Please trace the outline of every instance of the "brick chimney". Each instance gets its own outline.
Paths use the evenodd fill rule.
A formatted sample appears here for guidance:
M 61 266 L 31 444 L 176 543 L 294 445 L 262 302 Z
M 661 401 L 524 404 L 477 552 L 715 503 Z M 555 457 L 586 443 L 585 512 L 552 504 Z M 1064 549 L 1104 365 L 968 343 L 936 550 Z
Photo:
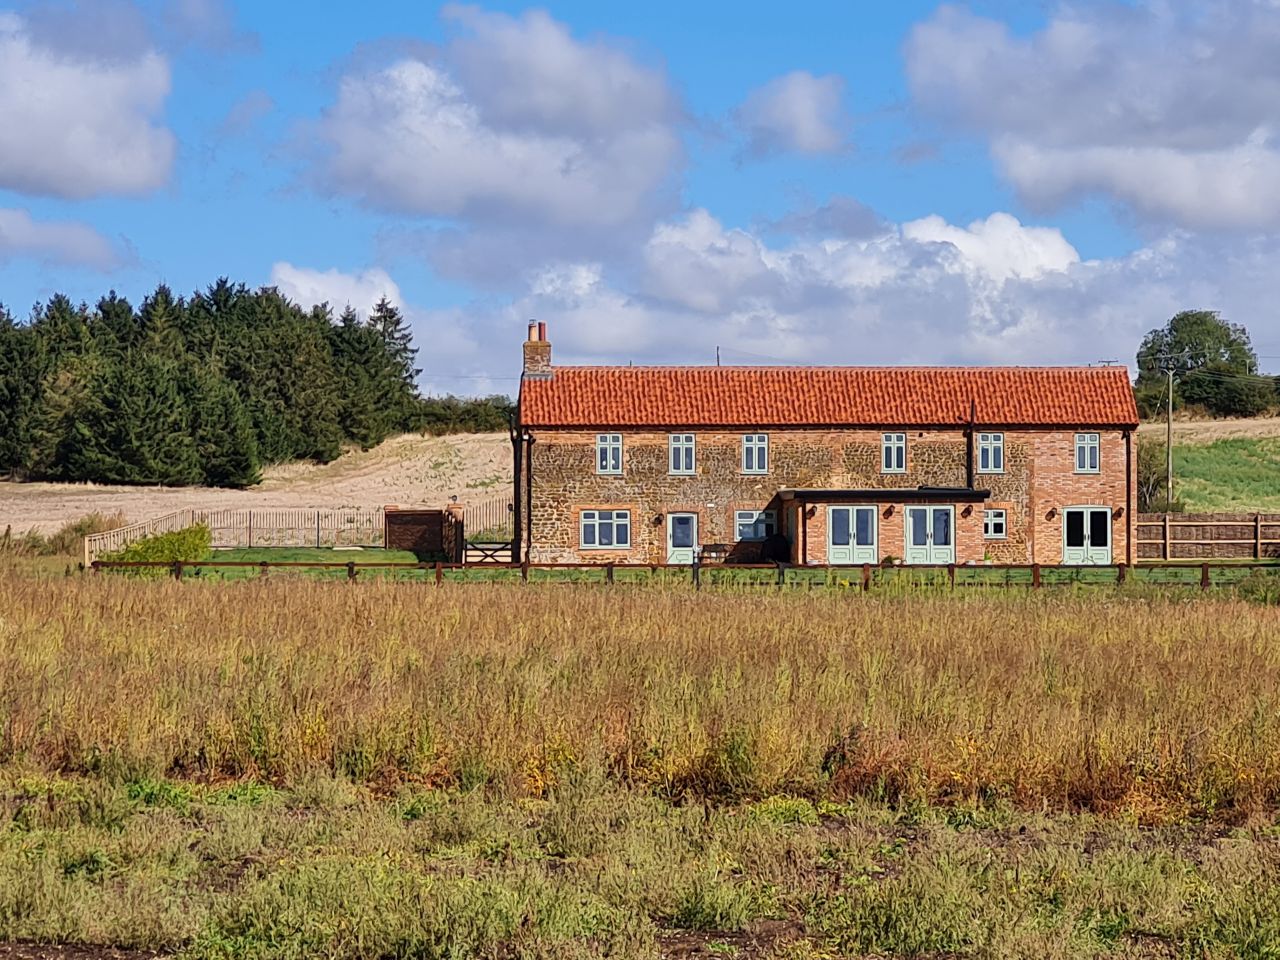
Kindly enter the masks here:
M 551 351 L 551 344 L 547 337 L 546 323 L 531 320 L 528 325 L 528 336 L 523 345 L 523 377 L 544 379 L 552 376 Z

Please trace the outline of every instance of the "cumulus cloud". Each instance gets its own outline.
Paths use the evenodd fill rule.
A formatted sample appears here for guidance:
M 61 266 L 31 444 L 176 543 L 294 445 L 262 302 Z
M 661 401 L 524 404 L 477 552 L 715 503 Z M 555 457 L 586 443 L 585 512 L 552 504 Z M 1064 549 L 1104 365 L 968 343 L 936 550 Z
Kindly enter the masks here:
M 1280 127 L 1280 6 L 1270 0 L 1222 0 L 1206 4 L 1106 3 L 1062 7 L 1041 30 L 1026 36 L 1014 35 L 1004 24 L 948 6 L 914 29 L 906 48 L 907 71 L 915 99 L 943 119 L 989 137 L 997 164 L 1025 199 L 1043 209 L 1091 192 L 1117 198 L 1150 219 L 1194 228 L 1269 229 L 1280 225 L 1280 148 L 1275 139 Z
M 656 213 L 672 204 L 671 180 L 684 154 L 676 129 L 678 109 L 664 74 L 601 42 L 586 43 L 575 40 L 564 26 L 538 10 L 515 18 L 454 6 L 446 15 L 463 33 L 442 48 L 405 55 L 372 71 L 354 70 L 341 78 L 336 98 L 319 123 L 319 137 L 327 150 L 320 180 L 330 189 L 386 211 L 455 221 L 466 231 L 523 232 L 527 246 L 514 252 L 525 265 L 542 260 L 541 243 L 575 247 L 579 254 L 613 233 L 647 227 Z
M 260 42 L 257 35 L 237 28 L 234 7 L 230 0 L 166 0 L 163 10 L 163 22 L 175 39 L 182 43 L 221 52 L 256 51 Z
M 307 308 L 326 302 L 337 315 L 350 305 L 363 317 L 368 315 L 375 304 L 383 297 L 401 307 L 403 302 L 399 287 L 385 271 L 377 267 L 354 273 L 343 272 L 336 269 L 319 270 L 295 266 L 287 262 L 277 262 L 272 267 L 270 281 L 285 297 Z
M 105 270 L 117 266 L 124 261 L 125 255 L 97 231 L 85 224 L 73 222 L 48 222 L 34 220 L 26 210 L 0 208 L 0 264 L 12 259 L 28 258 L 52 264 L 82 266 Z
M 18 15 L 0 12 L 0 187 L 27 194 L 80 199 L 106 194 L 139 194 L 158 188 L 168 179 L 175 151 L 174 136 L 158 120 L 170 87 L 169 67 L 164 58 L 150 49 L 124 60 L 71 54 L 38 41 Z
M 838 75 L 816 76 L 805 71 L 795 71 L 774 79 L 752 92 L 733 115 L 746 140 L 744 151 L 748 156 L 759 157 L 789 151 L 806 154 L 826 154 L 838 152 L 846 148 L 850 123 L 843 107 L 844 81 Z

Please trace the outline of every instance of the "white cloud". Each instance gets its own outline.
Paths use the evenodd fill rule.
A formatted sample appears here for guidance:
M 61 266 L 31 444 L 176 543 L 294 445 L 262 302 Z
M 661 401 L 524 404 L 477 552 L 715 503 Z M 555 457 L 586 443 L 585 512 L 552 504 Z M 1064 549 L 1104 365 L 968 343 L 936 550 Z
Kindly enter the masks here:
M 735 113 L 734 118 L 747 139 L 745 153 L 758 157 L 786 151 L 810 154 L 838 153 L 847 146 L 849 120 L 843 109 L 844 80 L 837 75 L 817 76 L 804 71 L 795 71 L 774 79 L 752 92 Z
M 259 45 L 259 39 L 255 34 L 237 29 L 234 5 L 228 0 L 166 0 L 163 11 L 164 24 L 179 42 L 219 51 L 256 50 Z
M 575 42 L 564 26 L 538 11 L 516 18 L 451 7 L 448 15 L 468 32 L 441 50 L 402 58 L 374 72 L 351 72 L 340 81 L 337 98 L 319 124 L 319 136 L 328 149 L 323 182 L 380 209 L 426 217 L 456 219 L 469 226 L 529 228 L 575 235 L 584 250 L 601 234 L 650 220 L 682 155 L 672 97 L 661 73 L 641 66 L 612 47 Z
M 908 75 L 916 100 L 941 118 L 989 137 L 999 167 L 1027 201 L 1044 208 L 1093 192 L 1117 198 L 1149 219 L 1198 228 L 1251 230 L 1280 227 L 1280 149 L 1274 137 L 1280 129 L 1280 6 L 1269 0 L 1221 0 L 1205 4 L 1142 3 L 1133 5 L 1112 2 L 1062 7 L 1038 33 L 1016 36 L 1004 24 L 948 6 L 914 30 L 906 47 Z
M 167 181 L 175 153 L 174 136 L 157 121 L 171 85 L 166 59 L 150 50 L 124 62 L 73 55 L 36 43 L 19 16 L 0 12 L 0 187 L 28 194 L 80 199 L 105 194 L 138 194 L 157 188 Z
M 53 264 L 85 266 L 105 270 L 120 264 L 125 257 L 104 236 L 85 224 L 73 222 L 46 222 L 33 220 L 26 210 L 0 208 L 0 264 L 10 259 L 29 258 Z
M 272 266 L 270 284 L 278 288 L 285 297 L 307 308 L 323 303 L 328 303 L 336 317 L 349 305 L 363 317 L 368 315 L 374 305 L 383 297 L 400 307 L 404 304 L 399 287 L 385 271 L 379 268 L 372 268 L 356 273 L 346 273 L 336 269 L 320 270 L 299 267 L 287 262 L 277 262 Z

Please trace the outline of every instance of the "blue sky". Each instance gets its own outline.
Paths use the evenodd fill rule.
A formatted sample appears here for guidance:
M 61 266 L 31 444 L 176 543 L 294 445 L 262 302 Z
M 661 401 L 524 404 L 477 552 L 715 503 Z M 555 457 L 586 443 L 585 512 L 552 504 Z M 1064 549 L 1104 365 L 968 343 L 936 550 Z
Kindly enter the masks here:
M 303 19 L 294 5 L 201 0 L 0 3 L 0 300 L 19 316 L 58 290 L 91 302 L 110 288 L 138 301 L 160 281 L 185 294 L 225 275 L 252 285 L 275 284 L 295 300 L 367 307 L 383 292 L 400 302 L 418 333 L 425 387 L 442 392 L 510 390 L 525 318 L 548 321 L 558 360 L 596 362 L 708 362 L 718 346 L 731 362 L 1024 363 L 1131 362 L 1140 335 L 1182 307 L 1214 308 L 1249 328 L 1263 356 L 1280 355 L 1275 260 L 1280 209 L 1280 12 L 1273 3 L 888 4 L 592 3 L 437 5 L 404 2 L 310 3 Z

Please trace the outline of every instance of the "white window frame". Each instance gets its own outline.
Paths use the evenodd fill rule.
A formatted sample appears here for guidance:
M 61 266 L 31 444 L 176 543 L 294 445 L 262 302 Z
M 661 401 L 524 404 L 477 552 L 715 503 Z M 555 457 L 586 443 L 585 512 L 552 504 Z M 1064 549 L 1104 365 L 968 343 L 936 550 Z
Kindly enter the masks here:
M 1000 432 L 983 432 L 977 434 L 976 453 L 976 472 L 983 474 L 1003 474 L 1005 470 L 1004 434 Z M 987 455 L 988 466 L 983 466 L 983 454 Z M 998 467 L 995 462 L 998 458 Z
M 668 462 L 670 475 L 685 476 L 696 474 L 696 436 L 691 433 L 674 433 L 669 435 Z M 680 453 L 680 465 L 677 469 L 677 457 Z
M 1074 472 L 1078 474 L 1099 474 L 1101 470 L 1101 434 L 1096 432 L 1075 433 L 1074 456 Z M 1093 454 L 1093 466 L 1088 466 L 1088 454 L 1091 450 Z M 1081 467 L 1081 458 L 1083 452 L 1085 459 L 1085 466 Z
M 776 512 L 772 510 L 736 510 L 734 514 L 734 536 L 735 542 L 762 542 L 766 540 L 777 532 Z M 760 535 L 745 537 L 741 535 L 741 526 L 748 522 L 764 532 Z
M 742 435 L 741 463 L 742 473 L 749 475 L 766 475 L 769 470 L 769 457 L 768 434 L 764 433 L 751 433 Z M 754 463 L 748 464 L 749 454 L 754 454 Z
M 597 435 L 595 448 L 596 464 L 596 473 L 600 475 L 623 475 L 623 439 L 621 433 L 602 433 Z
M 1008 540 L 1008 511 L 1002 508 L 984 509 L 983 526 L 984 539 L 991 540 Z M 993 532 L 994 526 L 997 522 L 1001 528 L 998 534 Z
M 881 474 L 901 474 L 907 472 L 907 436 L 905 432 L 891 432 L 882 434 L 881 457 Z M 901 466 L 889 463 L 891 452 L 900 455 L 893 457 L 895 461 L 900 458 Z
M 598 550 L 613 551 L 623 551 L 631 549 L 631 511 L 626 509 L 616 510 L 590 509 L 581 511 L 579 518 L 579 549 L 586 551 Z M 600 544 L 600 530 L 603 525 L 609 525 L 611 532 L 612 544 Z M 625 542 L 619 544 L 617 534 L 620 527 L 624 528 L 626 532 Z M 592 527 L 594 543 L 587 543 L 586 530 Z

